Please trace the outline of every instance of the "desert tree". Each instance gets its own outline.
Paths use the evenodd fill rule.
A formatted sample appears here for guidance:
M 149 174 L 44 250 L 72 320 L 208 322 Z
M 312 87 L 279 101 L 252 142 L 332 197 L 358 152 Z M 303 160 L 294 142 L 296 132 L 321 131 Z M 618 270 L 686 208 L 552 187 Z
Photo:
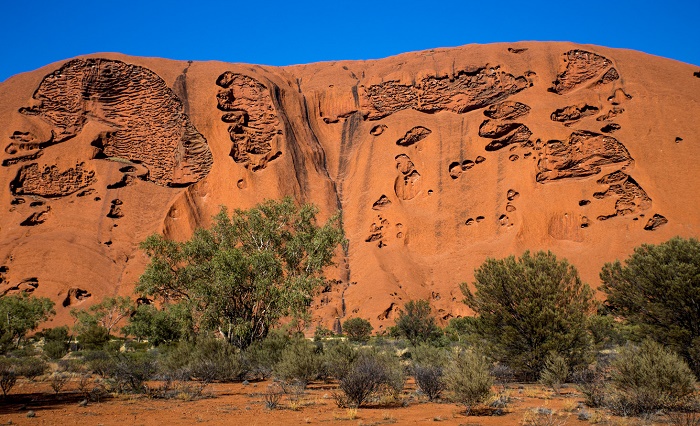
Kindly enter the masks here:
M 620 261 L 605 264 L 600 275 L 603 284 L 601 288 L 607 295 L 606 304 L 614 315 L 625 319 L 629 325 L 639 327 L 642 336 L 648 336 L 678 352 L 691 366 L 696 373 L 700 373 L 700 241 L 694 238 L 686 239 L 677 237 L 658 245 L 645 244 L 636 248 L 623 265 Z
M 24 293 L 13 295 L 7 295 L 0 297 L 0 346 L 4 347 L 12 344 L 19 346 L 21 341 L 28 332 L 37 329 L 40 323 L 46 321 L 55 315 L 54 304 L 50 299 L 44 297 L 38 298 L 30 296 Z
M 491 357 L 508 365 L 529 379 L 536 379 L 543 368 L 547 357 L 552 352 L 561 355 L 572 368 L 584 362 L 591 344 L 586 327 L 588 316 L 594 311 L 593 291 L 581 281 L 575 268 L 565 260 L 559 260 L 550 252 L 539 252 L 532 255 L 526 251 L 520 258 L 510 257 L 503 259 L 487 259 L 475 272 L 474 293 L 466 282 L 461 284 L 461 289 L 465 296 L 464 302 L 477 314 L 476 319 L 469 324 L 471 330 Z
M 180 304 L 190 313 L 194 331 L 219 331 L 231 343 L 243 349 L 258 340 L 263 339 L 282 317 L 303 317 L 314 295 L 325 283 L 323 269 L 331 264 L 336 249 L 344 240 L 339 214 L 333 215 L 324 225 L 318 225 L 316 217 L 318 209 L 311 205 L 297 206 L 289 196 L 281 201 L 269 200 L 247 210 L 236 209 L 230 216 L 225 207 L 213 219 L 213 226 L 208 229 L 198 229 L 190 240 L 183 242 L 171 241 L 160 235 L 151 235 L 140 246 L 151 259 L 137 286 L 137 293 L 154 298 L 164 304 Z
M 431 313 L 431 308 L 429 300 L 410 300 L 405 304 L 403 309 L 399 313 L 395 325 L 392 329 L 392 334 L 405 338 L 414 346 L 420 343 L 434 341 L 438 339 L 443 335 L 442 331 L 437 325 L 434 318 Z

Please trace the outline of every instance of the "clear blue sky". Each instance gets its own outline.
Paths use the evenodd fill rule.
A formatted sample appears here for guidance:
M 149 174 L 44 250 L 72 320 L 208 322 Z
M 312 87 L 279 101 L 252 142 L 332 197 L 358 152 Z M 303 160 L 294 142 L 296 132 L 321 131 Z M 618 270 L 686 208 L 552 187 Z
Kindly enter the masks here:
M 490 0 L 422 1 L 283 1 L 238 0 L 142 1 L 0 0 L 0 82 L 14 74 L 35 69 L 49 63 L 82 54 L 111 51 L 129 54 L 187 60 L 216 60 L 274 65 L 283 65 L 342 59 L 373 59 L 409 51 L 474 43 L 509 42 L 527 40 L 554 41 L 570 41 L 633 49 L 671 58 L 696 65 L 700 65 L 700 0 L 688 1 L 586 1 L 580 0 L 551 2 Z

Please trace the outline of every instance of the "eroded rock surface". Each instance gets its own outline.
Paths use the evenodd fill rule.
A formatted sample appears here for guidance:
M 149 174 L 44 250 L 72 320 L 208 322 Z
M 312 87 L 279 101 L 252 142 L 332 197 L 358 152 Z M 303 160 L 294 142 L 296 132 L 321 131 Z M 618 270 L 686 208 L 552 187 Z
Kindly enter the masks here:
M 206 140 L 197 130 L 184 112 L 182 103 L 173 92 L 157 74 L 146 68 L 116 60 L 92 59 L 73 59 L 44 78 L 32 96 L 36 104 L 19 110 L 26 115 L 39 117 L 51 125 L 52 138 L 45 142 L 17 143 L 16 151 L 39 149 L 71 139 L 81 131 L 90 119 L 110 126 L 113 130 L 105 133 L 94 142 L 100 156 L 138 161 L 149 168 L 148 179 L 160 185 L 182 185 L 199 181 L 209 172 L 213 160 Z
M 517 77 L 502 70 L 498 67 L 484 67 L 471 70 L 459 71 L 453 78 L 447 77 L 426 77 L 413 85 L 403 84 L 397 81 L 391 81 L 367 87 L 362 99 L 367 119 L 372 120 L 377 120 L 402 110 L 411 109 L 427 113 L 433 113 L 441 111 L 450 111 L 456 113 L 463 113 L 495 103 L 523 90 L 528 87 L 528 80 L 523 76 Z
M 268 88 L 260 82 L 248 76 L 227 71 L 217 79 L 216 84 L 223 88 L 217 95 L 218 108 L 225 112 L 220 119 L 224 122 L 229 124 L 228 131 L 233 144 L 230 154 L 234 161 L 243 165 L 253 171 L 265 168 L 268 163 L 281 155 L 278 138 L 283 133 L 281 124 L 271 97 Z

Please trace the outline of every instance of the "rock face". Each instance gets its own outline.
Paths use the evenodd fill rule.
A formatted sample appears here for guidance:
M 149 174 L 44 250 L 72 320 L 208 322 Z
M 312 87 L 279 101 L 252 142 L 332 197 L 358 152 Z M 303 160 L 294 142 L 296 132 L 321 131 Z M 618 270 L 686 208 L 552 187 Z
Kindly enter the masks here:
M 376 61 L 348 61 L 277 68 L 241 64 L 181 62 L 110 54 L 81 57 L 10 78 L 0 85 L 0 141 L 3 145 L 0 196 L 0 295 L 24 291 L 56 300 L 57 323 L 66 323 L 71 308 L 88 306 L 109 295 L 130 294 L 147 261 L 137 244 L 154 231 L 175 239 L 187 239 L 196 227 L 206 226 L 221 205 L 245 209 L 265 199 L 288 195 L 320 206 L 323 218 L 342 208 L 348 251 L 338 251 L 333 283 L 320 294 L 313 307 L 316 320 L 328 327 L 350 317 L 368 318 L 379 330 L 393 323 L 398 310 L 410 299 L 429 298 L 440 320 L 468 314 L 458 284 L 472 281 L 474 269 L 488 257 L 519 255 L 525 250 L 549 250 L 575 264 L 586 281 L 596 288 L 602 263 L 627 257 L 636 245 L 662 242 L 675 235 L 700 236 L 700 177 L 693 159 L 700 157 L 700 83 L 692 66 L 636 52 L 564 43 L 513 43 L 416 52 Z

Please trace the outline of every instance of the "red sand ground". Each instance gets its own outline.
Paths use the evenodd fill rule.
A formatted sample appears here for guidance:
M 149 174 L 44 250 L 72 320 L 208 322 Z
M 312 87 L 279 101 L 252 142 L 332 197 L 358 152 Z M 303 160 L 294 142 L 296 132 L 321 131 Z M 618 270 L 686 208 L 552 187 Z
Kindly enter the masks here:
M 191 401 L 150 399 L 143 396 L 115 396 L 83 407 L 78 405 L 82 398 L 75 391 L 77 383 L 73 382 L 56 398 L 47 382 L 22 382 L 17 384 L 11 394 L 14 401 L 0 406 L 0 422 L 21 425 L 159 425 L 224 424 L 247 425 L 323 424 L 356 425 L 411 424 L 472 425 L 520 425 L 529 411 L 540 407 L 553 410 L 555 424 L 577 425 L 590 423 L 577 419 L 581 397 L 573 388 L 564 388 L 560 397 L 538 385 L 525 385 L 521 391 L 513 384 L 507 391 L 512 398 L 504 416 L 464 415 L 464 407 L 451 403 L 430 403 L 422 398 L 416 399 L 414 382 L 408 382 L 401 398 L 409 402 L 407 406 L 378 406 L 355 411 L 337 407 L 332 397 L 337 385 L 314 383 L 295 404 L 287 394 L 282 398 L 279 409 L 271 410 L 265 408 L 262 394 L 269 383 L 265 381 L 245 386 L 241 384 L 213 384 L 204 390 L 213 397 Z M 608 424 L 636 424 L 639 419 L 624 419 L 586 408 L 593 416 L 593 421 Z M 27 410 L 33 410 L 37 417 L 27 418 Z

